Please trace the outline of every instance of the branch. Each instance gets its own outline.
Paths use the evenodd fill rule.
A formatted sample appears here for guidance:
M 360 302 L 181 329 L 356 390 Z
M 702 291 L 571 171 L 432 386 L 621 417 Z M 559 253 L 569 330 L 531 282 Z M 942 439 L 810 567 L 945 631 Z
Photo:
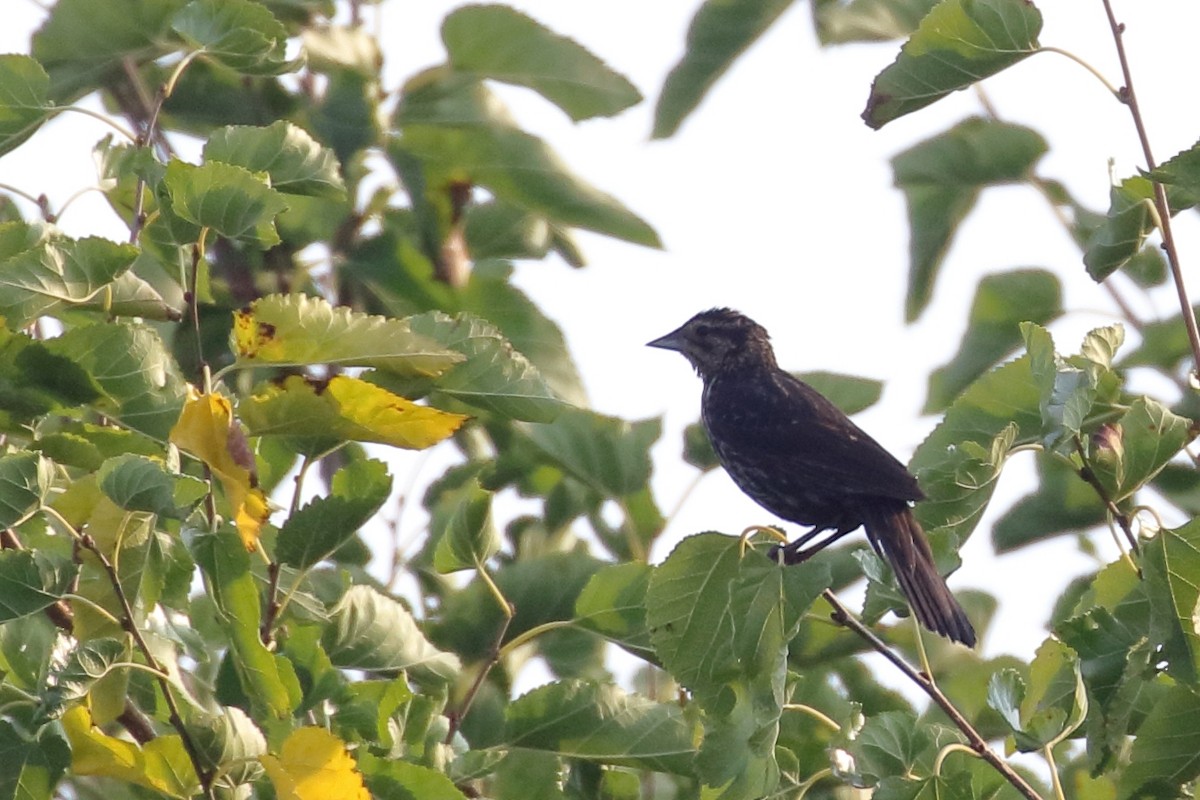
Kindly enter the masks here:
M 826 589 L 822 596 L 835 609 L 832 618 L 836 624 L 849 628 L 896 667 L 932 699 L 965 735 L 972 750 L 998 772 L 1028 800 L 1043 800 L 1036 791 L 1005 761 L 993 751 L 979 733 L 941 691 L 928 674 L 919 672 L 911 667 L 860 621 L 852 615 L 831 590 Z
M 1074 443 L 1082 465 L 1078 470 L 1079 476 L 1093 488 L 1109 513 L 1123 531 L 1133 553 L 1139 553 L 1137 538 L 1133 530 L 1131 518 L 1120 509 L 1108 494 L 1106 489 L 1089 465 L 1081 440 L 1077 436 Z
M 1164 185 L 1154 180 L 1154 205 L 1158 214 L 1162 243 L 1171 272 L 1192 352 L 1193 364 L 1192 374 L 1195 375 L 1200 367 L 1200 333 L 1184 282 L 1182 270 L 1172 230 L 1170 210 Z M 1110 0 L 1102 0 L 1111 28 L 1124 82 L 1118 96 L 1129 108 L 1143 152 L 1148 172 L 1152 172 L 1157 168 L 1134 88 L 1130 69 L 1123 42 L 1124 24 L 1116 21 Z
M 187 729 L 171 686 L 169 674 L 155 656 L 144 636 L 135 623 L 133 610 L 115 567 L 90 535 L 80 532 L 55 510 L 49 507 L 42 508 L 67 530 L 78 545 L 96 558 L 108 578 L 121 609 L 120 625 L 130 635 L 149 668 L 155 675 L 167 706 L 169 722 L 179 735 L 182 743 L 200 783 L 202 792 L 209 798 L 215 798 L 213 787 L 213 775 Z M 141 730 L 144 717 L 136 719 L 130 715 L 129 720 L 135 724 L 130 733 Z
M 516 611 L 515 606 L 505 598 L 501 591 L 488 574 L 486 568 L 481 564 L 477 564 L 477 572 L 488 588 L 500 607 L 503 614 L 503 621 L 487 655 L 487 659 L 481 667 L 458 710 L 448 714 L 449 722 L 445 743 L 450 745 L 462 722 L 491 669 L 500 661 L 502 652 L 501 645 L 515 615 Z

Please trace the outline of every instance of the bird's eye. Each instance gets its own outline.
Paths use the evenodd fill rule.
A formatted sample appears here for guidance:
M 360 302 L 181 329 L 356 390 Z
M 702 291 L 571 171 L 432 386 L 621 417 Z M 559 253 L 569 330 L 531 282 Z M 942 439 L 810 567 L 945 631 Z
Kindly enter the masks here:
M 711 333 L 711 327 L 706 324 L 701 324 L 696 326 L 694 331 L 697 337 L 702 338 L 707 338 Z

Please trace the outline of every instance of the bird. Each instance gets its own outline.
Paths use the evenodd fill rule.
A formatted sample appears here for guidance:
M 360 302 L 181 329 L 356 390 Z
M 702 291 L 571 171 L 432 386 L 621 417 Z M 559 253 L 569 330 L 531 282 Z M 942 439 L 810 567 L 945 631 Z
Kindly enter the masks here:
M 912 505 L 925 497 L 915 477 L 897 459 L 819 392 L 779 366 L 766 329 L 746 316 L 729 308 L 715 308 L 698 313 L 676 330 L 647 343 L 651 347 L 677 351 L 689 361 L 703 382 L 701 418 L 718 459 L 735 484 L 754 501 L 777 517 L 812 529 L 770 554 L 785 564 L 797 564 L 861 526 L 874 550 L 889 563 L 916 618 L 926 629 L 973 648 L 977 637 L 969 619 L 937 570 L 927 537 L 913 514 Z M 829 537 L 806 549 L 805 545 L 824 532 Z

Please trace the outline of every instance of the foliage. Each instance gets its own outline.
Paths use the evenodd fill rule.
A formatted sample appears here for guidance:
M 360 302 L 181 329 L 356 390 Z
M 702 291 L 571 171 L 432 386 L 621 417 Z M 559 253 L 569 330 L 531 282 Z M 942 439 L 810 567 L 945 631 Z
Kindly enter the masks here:
M 116 134 L 95 145 L 103 192 L 129 240 L 66 237 L 43 201 L 39 221 L 3 206 L 0 240 L 0 797 L 464 798 L 694 796 L 732 800 L 873 788 L 880 796 L 1132 798 L 1190 793 L 1200 772 L 1199 524 L 1156 526 L 1160 511 L 1200 513 L 1191 442 L 1200 345 L 1186 301 L 1175 319 L 1097 326 L 1072 354 L 1045 327 L 1068 311 L 1054 269 L 1017 268 L 980 281 L 959 353 L 929 377 L 926 411 L 942 417 L 911 463 L 928 497 L 916 510 L 947 570 L 979 523 L 1014 452 L 1037 452 L 1037 487 L 991 528 L 998 552 L 1110 525 L 1125 551 L 1063 594 L 1048 638 L 1030 663 L 985 658 L 880 620 L 907 608 L 873 554 L 836 549 L 787 569 L 765 558 L 771 535 L 691 534 L 656 566 L 646 556 L 667 522 L 649 482 L 660 420 L 623 421 L 591 411 L 561 329 L 511 281 L 513 259 L 585 261 L 574 229 L 656 248 L 656 231 L 623 203 L 571 172 L 546 141 L 516 123 L 491 85 L 524 86 L 577 122 L 619 114 L 643 99 L 629 80 L 574 40 L 503 4 L 460 6 L 442 22 L 446 61 L 387 86 L 362 3 L 322 0 L 57 0 L 26 54 L 0 55 L 0 155 L 11 155 L 84 96 L 99 94 Z M 1046 198 L 1081 251 L 1077 268 L 1121 291 L 1167 281 L 1157 233 L 1177 274 L 1170 217 L 1200 203 L 1199 147 L 1170 158 L 1114 185 L 1107 213 L 1086 208 L 1038 170 L 1049 145 L 1039 132 L 985 116 L 964 120 L 893 159 L 912 230 L 906 315 L 923 314 L 951 244 L 982 193 L 999 184 L 1029 184 Z M 813 0 L 811 11 L 821 44 L 906 39 L 871 87 L 863 120 L 878 128 L 1041 52 L 1042 11 L 1026 0 Z M 669 138 L 732 64 L 791 4 L 704 1 L 657 102 L 654 137 Z M 396 450 L 438 450 L 449 457 L 420 500 L 428 518 L 418 542 L 404 541 L 397 520 L 412 466 Z M 814 372 L 810 382 L 852 412 L 878 400 L 878 382 Z M 860 657 L 876 648 L 935 701 L 927 710 L 885 686 Z M 716 465 L 701 429 L 689 428 L 682 456 L 700 475 Z M 866 575 L 865 626 L 831 592 Z M 1049 782 L 1014 771 L 997 751 L 1040 753 Z M 531 659 L 542 660 L 552 679 L 519 697 L 511 688 Z M 1130 391 L 1138 372 L 1179 390 L 1158 397 Z M 622 682 L 605 665 L 611 643 L 638 671 Z M 981 630 L 995 599 L 963 598 Z M 202 143 L 191 161 L 176 150 L 189 135 Z M 1128 72 L 1115 98 L 1135 109 Z M 371 541 L 391 547 L 372 563 Z

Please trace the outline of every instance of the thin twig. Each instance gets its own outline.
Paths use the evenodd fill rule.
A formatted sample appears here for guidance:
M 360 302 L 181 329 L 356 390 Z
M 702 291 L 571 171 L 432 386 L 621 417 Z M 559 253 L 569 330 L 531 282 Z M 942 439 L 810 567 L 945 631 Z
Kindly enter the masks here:
M 882 655 L 930 697 L 965 735 L 972 750 L 998 772 L 1028 800 L 1043 800 L 1036 791 L 1005 761 L 993 751 L 974 727 L 938 688 L 929 675 L 915 670 L 871 631 L 849 612 L 832 591 L 827 589 L 822 595 L 834 610 L 832 617 L 835 622 L 852 630 L 875 650 Z
M 171 686 L 172 682 L 167 671 L 159 662 L 135 621 L 135 616 L 116 569 L 92 537 L 75 529 L 67 520 L 50 507 L 42 508 L 70 533 L 75 542 L 94 556 L 107 576 L 121 610 L 120 626 L 130 635 L 150 670 L 154 673 L 167 706 L 169 723 L 178 733 L 205 795 L 215 800 L 212 781 L 213 775 L 187 728 Z
M 1123 532 L 1133 553 L 1139 552 L 1139 548 L 1130 517 L 1120 510 L 1088 463 L 1086 453 L 1080 440 L 1077 436 L 1074 443 L 1081 462 L 1078 472 L 1079 476 L 1093 488 L 1109 513 Z
M 1200 368 L 1200 333 L 1184 282 L 1182 270 L 1172 230 L 1170 210 L 1165 187 L 1160 181 L 1153 181 L 1154 195 L 1154 205 L 1158 213 L 1162 244 L 1171 272 L 1192 352 L 1193 366 L 1191 372 L 1194 376 Z M 1148 172 L 1153 172 L 1157 167 L 1134 88 L 1129 64 L 1123 42 L 1124 25 L 1116 20 L 1110 0 L 1102 0 L 1111 28 L 1124 82 L 1118 96 L 1130 110 L 1142 149 Z
M 451 744 L 474 700 L 491 670 L 500 661 L 501 644 L 515 615 L 515 608 L 509 602 L 501 626 L 489 650 L 486 660 L 480 668 L 471 686 L 458 709 L 448 715 L 449 722 L 447 734 L 444 740 L 445 744 Z

